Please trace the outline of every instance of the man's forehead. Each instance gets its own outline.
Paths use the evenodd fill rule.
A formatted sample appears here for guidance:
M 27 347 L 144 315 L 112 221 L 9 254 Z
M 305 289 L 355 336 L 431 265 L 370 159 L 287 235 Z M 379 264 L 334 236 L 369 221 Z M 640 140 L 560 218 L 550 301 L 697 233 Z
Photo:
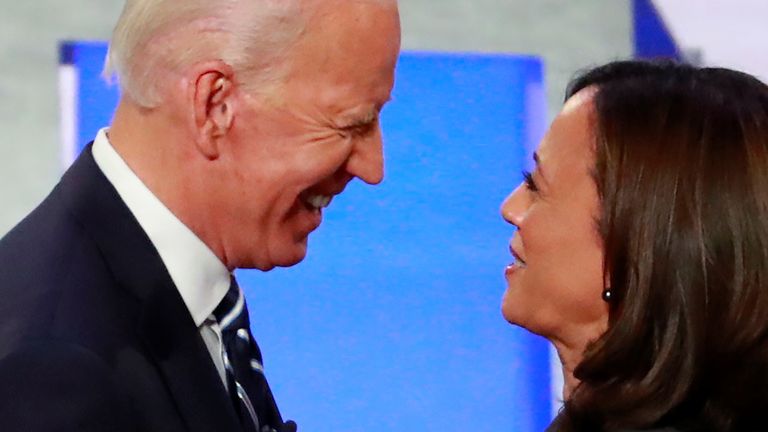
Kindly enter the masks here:
M 399 29 L 396 11 L 377 5 L 388 3 L 375 0 L 363 0 L 359 1 L 343 0 L 345 7 L 339 7 L 341 0 L 329 0 L 318 6 L 318 12 L 302 38 L 294 47 L 291 54 L 289 71 L 284 81 L 284 90 L 292 95 L 293 101 L 302 101 L 321 110 L 337 124 L 363 124 L 375 120 L 383 105 L 389 100 L 394 80 L 394 73 L 399 47 Z M 338 8 L 330 10 L 328 6 L 339 2 Z M 322 23 L 317 20 L 330 20 Z
M 325 87 L 317 88 L 311 103 L 324 108 L 331 114 L 338 117 L 366 117 L 375 116 L 389 100 L 391 96 L 390 80 L 384 76 L 376 80 L 372 79 L 368 83 L 370 77 L 362 77 L 349 75 L 346 83 L 340 83 L 324 80 L 320 76 L 317 81 L 325 83 Z M 302 90 L 302 86 L 298 86 L 292 90 L 299 93 L 307 89 Z

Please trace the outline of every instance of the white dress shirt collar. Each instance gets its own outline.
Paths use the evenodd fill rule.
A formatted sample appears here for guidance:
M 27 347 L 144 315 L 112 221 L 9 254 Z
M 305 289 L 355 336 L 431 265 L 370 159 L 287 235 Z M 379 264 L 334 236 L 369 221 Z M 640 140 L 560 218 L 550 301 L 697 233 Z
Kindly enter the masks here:
M 130 168 L 109 142 L 106 128 L 99 131 L 92 148 L 92 152 L 96 163 L 116 190 L 156 248 L 170 276 L 177 288 L 196 325 L 200 327 L 212 313 L 228 291 L 230 283 L 230 272 L 212 251 L 156 197 Z

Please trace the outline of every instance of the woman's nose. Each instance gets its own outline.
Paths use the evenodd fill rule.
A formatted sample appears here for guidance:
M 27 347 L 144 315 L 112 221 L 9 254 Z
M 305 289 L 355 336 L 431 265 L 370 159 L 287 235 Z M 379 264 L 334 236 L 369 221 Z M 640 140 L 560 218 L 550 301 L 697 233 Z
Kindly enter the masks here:
M 523 220 L 528 206 L 527 201 L 525 184 L 521 183 L 503 202 L 500 209 L 502 217 L 509 223 L 519 227 Z

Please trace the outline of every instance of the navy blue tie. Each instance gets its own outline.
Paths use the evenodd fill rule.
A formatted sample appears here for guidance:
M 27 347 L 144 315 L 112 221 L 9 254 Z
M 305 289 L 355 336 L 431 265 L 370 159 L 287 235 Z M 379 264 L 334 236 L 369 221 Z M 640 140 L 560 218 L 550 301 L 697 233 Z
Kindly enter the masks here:
M 263 362 L 260 350 L 251 333 L 248 312 L 243 293 L 233 276 L 230 287 L 225 297 L 213 313 L 221 328 L 223 345 L 225 350 L 224 360 L 229 390 L 244 429 L 249 432 L 289 432 L 297 430 L 293 421 L 283 422 L 263 372 Z

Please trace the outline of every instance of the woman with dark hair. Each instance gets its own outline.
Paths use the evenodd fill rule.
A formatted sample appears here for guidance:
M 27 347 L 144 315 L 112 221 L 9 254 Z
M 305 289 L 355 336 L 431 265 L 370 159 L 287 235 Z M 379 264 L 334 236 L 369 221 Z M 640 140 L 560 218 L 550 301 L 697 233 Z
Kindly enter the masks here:
M 565 104 L 535 154 L 536 168 L 502 205 L 503 217 L 518 228 L 509 246 L 517 261 L 505 270 L 508 284 L 501 307 L 506 320 L 552 340 L 562 362 L 565 381 L 563 410 L 550 427 L 551 431 L 669 430 L 674 431 L 768 431 L 768 87 L 748 74 L 672 63 L 615 62 L 587 72 L 570 84 Z

